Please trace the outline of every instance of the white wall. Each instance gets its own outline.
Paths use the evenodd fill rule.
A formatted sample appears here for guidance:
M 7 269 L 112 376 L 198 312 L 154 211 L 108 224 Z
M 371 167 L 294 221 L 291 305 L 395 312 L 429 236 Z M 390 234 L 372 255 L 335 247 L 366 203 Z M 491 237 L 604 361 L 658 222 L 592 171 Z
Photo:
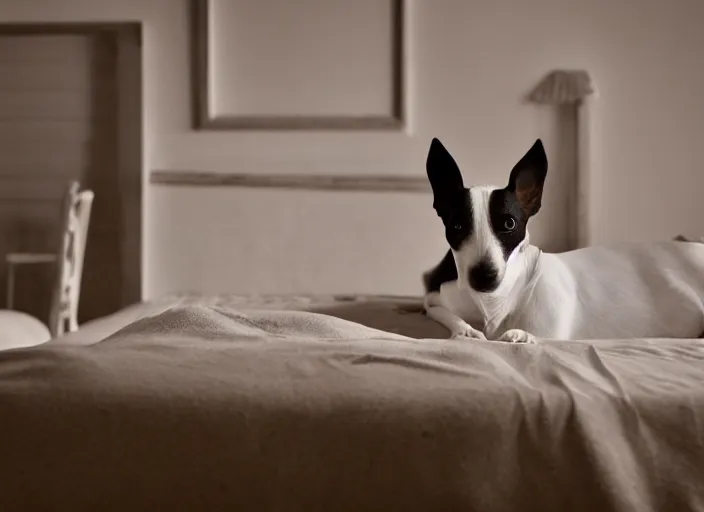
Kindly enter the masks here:
M 503 182 L 511 165 L 539 135 L 558 140 L 551 117 L 521 100 L 545 73 L 557 67 L 586 68 L 593 74 L 601 94 L 596 103 L 592 208 L 595 212 L 594 241 L 666 238 L 679 232 L 701 232 L 704 204 L 699 198 L 704 186 L 704 174 L 698 169 L 704 124 L 704 64 L 700 58 L 704 42 L 704 3 L 699 0 L 573 0 L 493 0 L 409 0 L 410 109 L 413 134 L 331 133 L 191 132 L 190 99 L 187 3 L 183 0 L 0 0 L 0 21 L 69 21 L 140 20 L 144 22 L 145 168 L 216 171 L 386 173 L 422 175 L 428 140 L 437 135 L 451 148 L 471 182 Z M 368 194 L 321 197 L 319 193 L 154 187 L 147 189 L 144 252 L 146 297 L 184 288 L 208 291 L 383 291 L 403 294 L 419 291 L 419 273 L 444 251 L 440 229 L 427 196 L 386 195 L 388 205 L 379 204 L 379 196 Z M 535 228 L 543 239 L 550 239 L 550 230 L 561 228 L 560 169 L 552 168 L 549 204 Z M 359 247 L 369 258 L 355 261 L 348 255 Z M 345 238 L 344 233 L 365 237 L 364 244 Z M 356 202 L 371 201 L 371 206 L 355 209 Z M 366 279 L 356 266 L 374 272 Z

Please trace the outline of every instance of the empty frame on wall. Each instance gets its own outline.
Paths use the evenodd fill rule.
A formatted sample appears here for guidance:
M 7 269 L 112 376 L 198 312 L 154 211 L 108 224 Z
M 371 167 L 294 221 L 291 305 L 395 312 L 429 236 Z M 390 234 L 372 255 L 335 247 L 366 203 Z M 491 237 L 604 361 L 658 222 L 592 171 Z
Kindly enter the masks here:
M 403 52 L 404 48 L 403 28 L 404 24 L 403 0 L 228 0 L 192 0 L 192 40 L 194 121 L 196 129 L 243 130 L 399 130 L 405 125 Z

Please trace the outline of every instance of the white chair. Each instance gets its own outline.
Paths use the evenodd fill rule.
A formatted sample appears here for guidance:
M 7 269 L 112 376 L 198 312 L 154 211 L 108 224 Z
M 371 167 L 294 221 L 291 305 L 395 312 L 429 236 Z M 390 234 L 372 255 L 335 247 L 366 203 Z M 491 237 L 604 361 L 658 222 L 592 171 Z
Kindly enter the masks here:
M 59 249 L 56 254 L 33 253 L 12 253 L 5 256 L 8 267 L 7 288 L 7 309 L 0 311 L 0 349 L 25 347 L 39 345 L 53 338 L 78 329 L 77 318 L 84 258 L 89 224 L 94 194 L 89 190 L 79 191 L 80 187 L 79 182 L 71 182 L 64 198 L 62 222 L 62 235 Z M 52 298 L 49 325 L 25 313 L 12 310 L 14 303 L 15 268 L 20 265 L 48 264 L 56 264 L 56 275 Z

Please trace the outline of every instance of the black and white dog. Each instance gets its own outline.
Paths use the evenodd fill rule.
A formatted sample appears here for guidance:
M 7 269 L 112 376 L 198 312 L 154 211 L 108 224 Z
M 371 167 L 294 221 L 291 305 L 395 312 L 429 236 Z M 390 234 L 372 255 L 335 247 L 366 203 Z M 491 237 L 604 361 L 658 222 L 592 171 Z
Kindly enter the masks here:
M 425 307 L 427 315 L 449 329 L 453 337 L 465 337 L 500 341 L 533 343 L 538 338 L 567 340 L 651 337 L 695 338 L 704 333 L 704 244 L 675 241 L 586 248 L 558 254 L 545 253 L 530 244 L 527 226 L 529 219 L 539 212 L 548 163 L 543 143 L 539 139 L 512 169 L 507 187 L 477 186 L 465 188 L 457 163 L 438 139 L 433 139 L 427 159 L 427 174 L 433 190 L 434 208 L 442 220 L 450 249 L 438 266 L 423 275 L 426 290 Z

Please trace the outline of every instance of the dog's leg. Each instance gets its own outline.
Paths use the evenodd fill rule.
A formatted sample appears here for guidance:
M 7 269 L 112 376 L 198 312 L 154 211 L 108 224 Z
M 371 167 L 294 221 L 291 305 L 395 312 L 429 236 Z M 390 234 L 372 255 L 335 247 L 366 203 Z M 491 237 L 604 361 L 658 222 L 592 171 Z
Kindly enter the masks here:
M 531 334 L 523 330 L 519 329 L 510 329 L 503 334 L 499 337 L 498 341 L 504 342 L 515 343 L 519 343 L 536 344 L 536 338 Z
M 424 302 L 424 308 L 428 316 L 448 329 L 451 334 L 450 338 L 455 338 L 464 337 L 476 339 L 486 340 L 485 335 L 480 331 L 476 329 L 442 305 L 440 298 L 440 294 L 436 292 L 432 292 L 426 295 Z

